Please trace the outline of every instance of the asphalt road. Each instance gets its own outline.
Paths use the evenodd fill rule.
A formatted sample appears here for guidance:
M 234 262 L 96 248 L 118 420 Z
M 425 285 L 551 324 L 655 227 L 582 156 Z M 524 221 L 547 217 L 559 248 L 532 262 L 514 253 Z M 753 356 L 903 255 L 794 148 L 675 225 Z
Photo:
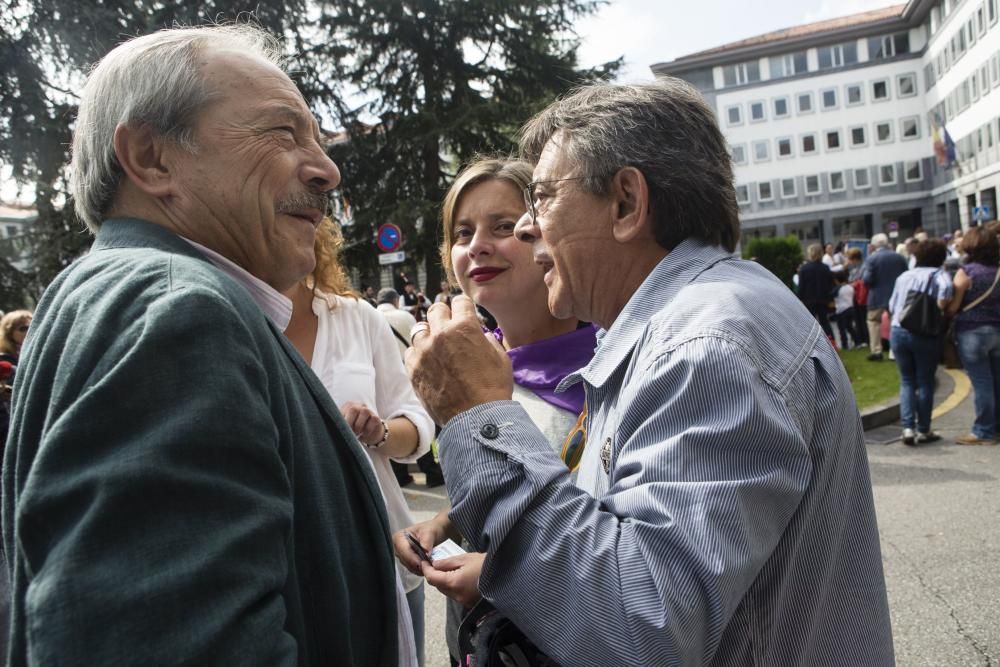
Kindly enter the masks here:
M 898 424 L 866 432 L 872 481 L 879 522 L 897 662 L 902 667 L 1000 667 L 1000 455 L 1000 447 L 967 447 L 954 445 L 953 438 L 967 433 L 972 421 L 972 394 L 963 395 L 963 382 L 940 370 L 936 404 L 948 411 L 935 416 L 933 428 L 945 437 L 941 442 L 911 448 L 900 444 Z M 448 667 L 448 657 L 444 639 L 444 597 L 430 586 L 426 593 L 426 654 L 428 667 Z M 403 490 L 418 520 L 428 518 L 448 504 L 443 486 L 428 490 L 417 473 L 417 482 Z

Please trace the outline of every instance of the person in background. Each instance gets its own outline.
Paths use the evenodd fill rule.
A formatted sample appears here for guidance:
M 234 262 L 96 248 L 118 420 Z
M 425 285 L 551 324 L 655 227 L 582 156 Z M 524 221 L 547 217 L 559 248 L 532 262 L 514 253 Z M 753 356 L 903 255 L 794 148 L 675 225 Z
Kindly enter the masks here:
M 20 356 L 21 349 L 30 327 L 33 317 L 32 312 L 28 310 L 15 310 L 4 314 L 0 320 L 0 360 L 6 360 L 16 366 Z
M 366 284 L 361 286 L 361 297 L 367 302 L 374 307 L 378 305 L 377 304 L 373 287 Z
M 422 291 L 419 290 L 415 284 L 411 282 L 407 282 L 404 286 L 404 291 L 401 296 L 403 307 L 406 310 L 418 321 L 423 321 L 426 317 L 426 313 L 431 304 Z
M 854 290 L 851 284 L 847 282 L 846 272 L 842 270 L 832 272 L 835 294 L 834 300 L 835 308 L 834 320 L 838 328 L 841 349 L 849 350 L 861 344 L 854 328 L 855 314 L 854 305 Z
M 845 254 L 848 280 L 854 290 L 854 305 L 853 309 L 854 321 L 854 331 L 857 338 L 863 345 L 868 345 L 868 332 L 866 321 L 868 290 L 861 277 L 863 269 L 863 253 L 860 248 L 852 247 L 847 249 Z
M 401 362 L 409 345 L 409 335 L 416 321 L 410 313 L 400 308 L 400 295 L 395 289 L 389 287 L 380 289 L 377 295 L 377 310 L 388 322 L 393 330 L 400 353 Z
M 580 327 L 577 318 L 557 319 L 549 312 L 542 267 L 533 262 L 531 247 L 514 238 L 514 225 L 527 209 L 522 192 L 531 180 L 531 166 L 521 161 L 483 158 L 470 164 L 460 173 L 446 195 L 443 206 L 441 260 L 451 281 L 461 286 L 465 294 L 495 314 L 499 328 L 493 332 L 511 360 L 515 385 L 513 398 L 525 408 L 553 444 L 560 447 L 576 424 L 583 407 L 584 395 L 580 384 L 564 392 L 554 391 L 564 377 L 588 364 L 596 344 L 593 326 Z M 453 664 L 464 663 L 457 643 L 458 625 L 466 610 L 479 600 L 478 580 L 485 554 L 474 552 L 435 562 L 435 569 L 423 571 L 428 581 L 448 596 L 446 637 Z M 435 517 L 408 529 L 428 551 L 446 538 L 461 539 L 444 511 Z M 400 532 L 393 538 L 398 559 L 415 572 L 421 572 L 420 562 Z M 574 470 L 583 447 L 568 453 L 567 465 Z
M 850 382 L 838 356 L 814 319 L 782 282 L 761 265 L 734 257 L 740 227 L 729 145 L 719 128 L 714 109 L 691 84 L 663 76 L 650 84 L 590 84 L 551 104 L 521 130 L 521 154 L 536 165 L 524 195 L 528 210 L 513 229 L 544 273 L 551 314 L 598 324 L 598 347 L 592 361 L 561 384 L 585 386 L 587 444 L 575 479 L 522 405 L 513 400 L 509 355 L 481 333 L 471 300 L 463 296 L 431 308 L 427 325 L 418 324 L 406 362 L 415 387 L 436 422 L 447 425 L 439 436 L 454 524 L 474 546 L 486 552 L 478 587 L 481 595 L 560 665 L 893 665 L 893 640 L 864 438 Z
M 446 280 L 442 280 L 440 283 L 439 291 L 434 299 L 434 303 L 445 303 L 446 305 L 450 305 L 451 297 L 452 295 L 450 283 Z
M 1000 288 L 998 284 L 1000 256 L 996 226 L 989 225 L 971 228 L 962 238 L 961 247 L 967 262 L 957 272 L 954 278 L 954 296 L 947 309 L 948 314 L 955 316 L 956 343 L 963 366 L 973 386 L 975 417 L 970 433 L 956 438 L 956 443 L 964 445 L 996 445 L 1000 434 Z
M 834 258 L 834 245 L 829 243 L 824 246 L 820 246 L 822 253 L 822 263 L 832 270 L 836 264 L 836 260 Z
M 409 335 L 416 321 L 407 311 L 399 308 L 400 296 L 394 288 L 384 288 L 378 292 L 378 305 L 377 309 L 388 321 L 394 334 L 402 358 L 409 345 Z M 444 478 L 439 465 L 435 459 L 433 451 L 428 451 L 416 460 L 417 467 L 425 474 L 425 485 L 429 488 L 444 485 Z M 414 479 L 410 473 L 408 465 L 394 461 L 390 461 L 391 467 L 399 486 L 404 487 L 412 483 Z
M 90 251 L 68 267 L 45 289 L 20 358 L 11 425 L 3 466 L 2 531 L 11 582 L 8 665 L 138 665 L 171 664 L 307 666 L 400 664 L 395 577 L 385 506 L 366 454 L 322 385 L 282 333 L 293 307 L 283 294 L 313 270 L 316 229 L 341 174 L 328 156 L 316 118 L 283 68 L 281 41 L 250 24 L 158 30 L 119 44 L 90 71 L 80 96 L 69 170 L 75 211 L 96 237 Z
M 833 299 L 834 287 L 832 272 L 828 265 L 823 261 L 823 248 L 818 244 L 811 244 L 807 249 L 807 261 L 803 263 L 798 272 L 798 297 L 813 315 L 830 341 L 834 343 L 834 335 L 828 316 L 830 303 Z
M 362 444 L 376 474 L 388 514 L 390 530 L 395 531 L 414 522 L 390 465 L 390 461 L 406 464 L 429 452 L 434 430 L 433 422 L 415 395 L 397 351 L 396 341 L 385 319 L 348 287 L 347 277 L 337 257 L 344 239 L 331 219 L 325 217 L 317 230 L 315 245 L 316 265 L 311 274 L 285 294 L 292 300 L 293 310 L 285 334 L 313 370 L 341 411 L 346 422 Z M 422 579 L 398 566 L 397 601 L 401 612 L 399 616 L 401 645 L 410 647 L 419 664 L 423 665 L 424 592 Z
M 862 272 L 862 280 L 868 289 L 866 318 L 870 353 L 867 357 L 869 361 L 881 361 L 883 357 L 882 334 L 882 320 L 898 277 L 907 270 L 907 260 L 901 255 L 888 248 L 889 240 L 887 234 L 879 233 L 873 236 L 871 242 L 871 250 Z
M 912 292 L 928 292 L 935 298 L 942 309 L 947 306 L 953 292 L 951 280 L 942 269 L 947 253 L 945 242 L 938 240 L 928 240 L 915 243 L 916 267 L 901 274 L 897 280 L 888 305 L 891 318 L 890 343 L 900 375 L 900 410 L 903 429 L 902 442 L 909 446 L 937 441 L 941 437 L 931 430 L 931 416 L 935 383 L 935 373 L 940 355 L 941 335 L 921 335 L 910 331 L 902 326 L 900 321 L 908 295 Z

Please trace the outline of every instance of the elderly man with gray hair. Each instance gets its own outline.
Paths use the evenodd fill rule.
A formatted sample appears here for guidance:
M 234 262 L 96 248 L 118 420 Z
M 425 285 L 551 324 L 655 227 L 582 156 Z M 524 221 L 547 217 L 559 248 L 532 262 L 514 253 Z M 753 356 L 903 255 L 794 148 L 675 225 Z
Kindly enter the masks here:
M 740 232 L 729 150 L 711 109 L 696 90 L 678 79 L 664 79 L 648 85 L 590 85 L 548 107 L 523 129 L 521 153 L 536 164 L 514 235 L 531 246 L 547 283 L 552 314 L 594 322 L 601 326 L 595 358 L 562 384 L 585 383 L 586 407 L 573 442 L 586 441 L 576 480 L 513 396 L 509 360 L 500 347 L 481 335 L 471 300 L 456 296 L 452 309 L 436 303 L 407 357 L 412 379 L 433 417 L 446 426 L 438 439 L 456 527 L 486 558 L 478 584 L 482 596 L 561 665 L 892 665 L 893 645 L 865 445 L 852 389 L 841 362 L 817 322 L 786 287 L 762 266 L 732 256 Z
M 870 354 L 866 358 L 870 361 L 881 361 L 883 356 L 882 334 L 881 336 L 883 314 L 887 312 L 888 306 L 897 278 L 908 269 L 907 259 L 890 248 L 887 234 L 877 233 L 871 239 L 871 253 L 865 262 L 861 278 L 868 289 L 867 314 L 866 318 L 869 337 Z
M 73 144 L 73 190 L 77 212 L 97 236 L 90 253 L 63 272 L 46 291 L 36 312 L 33 334 L 24 350 L 3 470 L 3 542 L 12 579 L 9 665 L 209 664 L 214 665 L 392 665 L 415 662 L 400 640 L 387 514 L 368 459 L 321 383 L 282 334 L 292 311 L 284 292 L 314 269 L 314 237 L 340 173 L 323 149 L 319 128 L 297 88 L 281 68 L 276 41 L 255 28 L 232 26 L 165 30 L 129 41 L 112 50 L 92 71 L 83 91 Z

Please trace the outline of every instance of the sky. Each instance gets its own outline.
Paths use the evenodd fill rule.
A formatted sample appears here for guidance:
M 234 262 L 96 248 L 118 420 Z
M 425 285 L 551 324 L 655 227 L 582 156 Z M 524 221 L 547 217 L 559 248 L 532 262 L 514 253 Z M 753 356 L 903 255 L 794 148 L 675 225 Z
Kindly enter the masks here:
M 581 66 L 591 66 L 625 55 L 625 66 L 618 80 L 625 82 L 652 81 L 650 65 L 671 60 L 692 53 L 775 30 L 900 4 L 906 0 L 612 0 L 594 15 L 578 20 L 577 31 L 583 42 L 578 53 Z

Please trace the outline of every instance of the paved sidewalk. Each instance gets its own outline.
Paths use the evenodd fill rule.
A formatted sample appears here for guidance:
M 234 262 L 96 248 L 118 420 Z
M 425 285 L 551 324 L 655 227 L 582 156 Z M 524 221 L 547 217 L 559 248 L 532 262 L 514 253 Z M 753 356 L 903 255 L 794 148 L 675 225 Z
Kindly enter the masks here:
M 935 417 L 932 428 L 943 436 L 942 441 L 912 448 L 900 443 L 901 426 L 897 423 L 866 431 L 866 436 L 892 617 L 897 663 L 901 666 L 1000 666 L 1000 446 L 976 447 L 954 445 L 954 438 L 969 432 L 973 418 L 972 391 L 955 404 L 963 389 L 964 378 L 939 369 L 935 405 L 947 411 Z

